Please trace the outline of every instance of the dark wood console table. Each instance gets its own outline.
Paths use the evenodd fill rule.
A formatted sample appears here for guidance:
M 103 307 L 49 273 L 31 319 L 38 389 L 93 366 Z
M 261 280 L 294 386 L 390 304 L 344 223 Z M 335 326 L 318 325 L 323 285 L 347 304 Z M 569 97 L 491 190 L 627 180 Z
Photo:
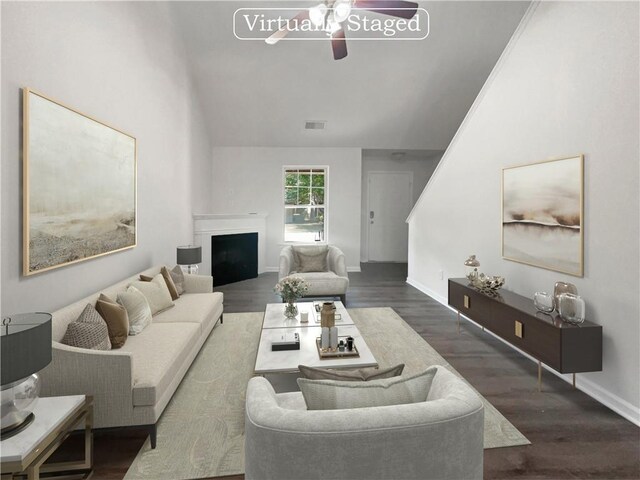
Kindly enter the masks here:
M 538 360 L 538 390 L 541 390 L 542 363 L 561 373 L 573 373 L 573 387 L 575 387 L 575 373 L 602 371 L 602 326 L 586 321 L 579 325 L 573 325 L 565 322 L 556 314 L 547 315 L 536 310 L 532 299 L 502 289 L 497 296 L 490 296 L 480 292 L 470 285 L 466 278 L 460 279 L 448 279 L 448 304 L 458 311 L 458 332 L 461 314 L 467 317 L 519 349 Z

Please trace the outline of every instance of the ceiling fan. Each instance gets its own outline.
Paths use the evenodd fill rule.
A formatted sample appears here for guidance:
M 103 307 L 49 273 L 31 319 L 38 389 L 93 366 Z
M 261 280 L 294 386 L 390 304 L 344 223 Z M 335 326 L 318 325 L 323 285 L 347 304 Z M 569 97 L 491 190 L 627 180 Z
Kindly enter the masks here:
M 407 19 L 413 18 L 417 12 L 418 4 L 414 2 L 399 0 L 324 0 L 324 2 L 304 10 L 290 20 L 282 27 L 265 40 L 267 44 L 273 45 L 283 38 L 298 24 L 309 20 L 315 27 L 321 27 L 330 36 L 334 59 L 339 60 L 347 56 L 346 38 L 342 23 L 346 21 L 354 8 L 361 9 Z

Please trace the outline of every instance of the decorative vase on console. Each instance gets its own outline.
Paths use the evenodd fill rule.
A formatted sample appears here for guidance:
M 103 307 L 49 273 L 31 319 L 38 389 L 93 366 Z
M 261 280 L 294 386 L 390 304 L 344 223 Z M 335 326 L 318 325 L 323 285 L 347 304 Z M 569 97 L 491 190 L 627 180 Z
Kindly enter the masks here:
M 283 301 L 287 303 L 284 310 L 284 314 L 286 318 L 295 318 L 298 314 L 298 309 L 295 301 L 303 296 L 308 291 L 309 285 L 306 281 L 299 277 L 289 276 L 291 277 L 286 277 L 276 284 L 274 291 L 280 295 Z

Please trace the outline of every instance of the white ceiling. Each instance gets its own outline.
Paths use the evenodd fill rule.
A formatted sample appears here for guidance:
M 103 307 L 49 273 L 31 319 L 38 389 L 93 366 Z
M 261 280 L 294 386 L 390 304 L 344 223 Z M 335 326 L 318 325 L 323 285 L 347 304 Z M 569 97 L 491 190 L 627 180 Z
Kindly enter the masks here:
M 507 43 L 528 6 L 528 2 L 497 2 L 479 1 L 419 2 L 430 14 L 430 34 L 426 40 L 397 42 L 363 41 L 347 43 L 349 54 L 344 60 L 334 61 L 328 41 L 286 41 L 272 46 L 260 41 L 240 41 L 233 36 L 232 19 L 234 11 L 241 6 L 272 6 L 276 3 L 224 2 L 172 2 L 169 7 L 179 33 L 183 38 L 191 62 L 200 100 L 207 118 L 213 146 L 344 146 L 377 149 L 419 149 L 442 150 L 446 148 Z M 326 130 L 321 131 L 304 131 L 305 120 L 327 120 Z M 296 1 L 302 8 L 316 2 Z

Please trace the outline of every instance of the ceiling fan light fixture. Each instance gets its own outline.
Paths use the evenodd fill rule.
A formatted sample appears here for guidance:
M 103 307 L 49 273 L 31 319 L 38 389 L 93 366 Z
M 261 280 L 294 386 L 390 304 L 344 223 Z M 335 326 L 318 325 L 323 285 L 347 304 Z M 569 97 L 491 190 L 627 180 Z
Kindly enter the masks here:
M 324 24 L 327 11 L 327 6 L 322 3 L 309 8 L 309 18 L 312 24 L 318 27 Z
M 351 12 L 351 4 L 350 0 L 337 0 L 333 7 L 334 18 L 336 22 L 341 23 L 345 21 L 349 16 Z

